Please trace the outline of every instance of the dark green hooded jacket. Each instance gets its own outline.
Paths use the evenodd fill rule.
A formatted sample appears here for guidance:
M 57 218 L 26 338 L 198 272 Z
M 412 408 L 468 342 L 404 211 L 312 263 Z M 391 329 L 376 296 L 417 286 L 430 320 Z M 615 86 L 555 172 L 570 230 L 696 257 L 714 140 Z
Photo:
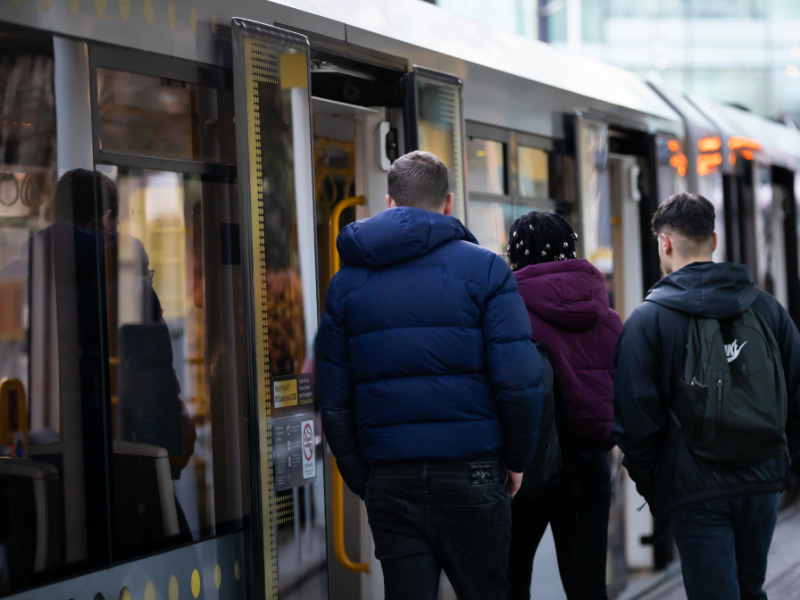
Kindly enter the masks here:
M 733 495 L 782 491 L 788 478 L 789 456 L 796 456 L 800 450 L 800 334 L 786 311 L 776 299 L 756 286 L 746 266 L 728 263 L 694 263 L 664 278 L 651 288 L 644 303 L 633 312 L 627 321 L 616 347 L 615 412 L 614 439 L 626 456 L 623 461 L 640 494 L 647 500 L 654 515 L 662 517 L 679 506 L 712 498 Z M 752 306 L 768 324 L 780 347 L 787 386 L 789 407 L 786 432 L 789 444 L 789 453 L 749 467 L 733 468 L 714 465 L 694 456 L 676 422 L 666 409 L 673 403 L 685 365 L 688 328 L 692 316 L 725 320 L 737 316 Z

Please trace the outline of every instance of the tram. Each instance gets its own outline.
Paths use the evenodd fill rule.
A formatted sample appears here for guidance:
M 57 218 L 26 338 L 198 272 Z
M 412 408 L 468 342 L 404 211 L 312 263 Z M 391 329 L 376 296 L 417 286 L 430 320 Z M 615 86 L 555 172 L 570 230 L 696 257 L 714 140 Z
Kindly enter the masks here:
M 559 211 L 580 230 L 579 252 L 604 272 L 612 304 L 625 319 L 661 274 L 648 218 L 676 190 L 696 190 L 715 202 L 723 239 L 715 259 L 748 263 L 761 286 L 776 295 L 800 319 L 797 234 L 800 134 L 750 113 L 645 83 L 633 74 L 497 31 L 414 0 L 0 0 L 0 512 L 0 596 L 24 599 L 295 598 L 348 600 L 382 597 L 383 584 L 362 504 L 343 484 L 324 440 L 314 402 L 314 343 L 323 297 L 340 261 L 334 243 L 340 227 L 383 210 L 391 160 L 415 148 L 435 152 L 450 167 L 455 213 L 487 248 L 503 253 L 511 221 L 530 210 Z M 666 568 L 672 547 L 663 526 L 649 518 L 615 451 L 611 456 L 615 488 L 609 535 L 609 595 L 619 594 L 632 572 Z

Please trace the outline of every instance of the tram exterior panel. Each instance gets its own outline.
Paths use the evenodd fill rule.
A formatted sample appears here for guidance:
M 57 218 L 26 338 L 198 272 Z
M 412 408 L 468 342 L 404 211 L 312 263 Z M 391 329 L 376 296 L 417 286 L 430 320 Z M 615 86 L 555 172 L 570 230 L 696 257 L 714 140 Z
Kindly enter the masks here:
M 709 132 L 632 74 L 558 52 L 549 46 L 496 32 L 414 0 L 325 2 L 102 0 L 14 0 L 0 11 L 0 39 L 16 40 L 9 73 L 41 96 L 39 116 L 25 119 L 21 159 L 5 148 L 0 193 L 21 198 L 0 207 L 0 292 L 18 304 L 0 310 L 0 377 L 19 382 L 29 422 L 9 439 L 33 470 L 24 484 L 1 471 L 39 507 L 36 544 L 1 547 L 0 594 L 24 598 L 77 597 L 303 597 L 344 599 L 379 597 L 383 587 L 363 509 L 355 495 L 337 490 L 337 475 L 311 404 L 284 399 L 309 389 L 319 302 L 338 263 L 331 243 L 342 224 L 378 212 L 385 194 L 387 160 L 415 146 L 446 156 L 460 203 L 457 213 L 487 247 L 503 254 L 510 221 L 530 210 L 561 211 L 580 227 L 582 252 L 606 274 L 608 295 L 625 318 L 661 274 L 648 226 L 650 213 L 673 192 L 735 173 L 728 163 L 701 175 L 693 146 Z M 615 489 L 609 544 L 610 595 L 624 588 L 628 569 L 664 568 L 672 557 L 664 525 L 634 511 L 641 504 L 616 452 L 611 455 Z M 118 197 L 118 235 L 104 236 L 110 191 L 94 193 L 93 219 L 75 224 L 95 231 L 87 238 L 51 227 L 57 177 L 78 166 L 107 174 Z M 140 386 L 146 368 L 153 369 L 175 408 L 163 416 L 184 446 L 134 422 L 149 391 Z M 796 195 L 794 138 L 775 128 L 762 144 L 781 198 Z M 792 248 L 794 259 L 768 265 L 784 274 L 787 302 L 798 293 L 796 236 L 786 225 L 784 238 L 755 236 L 753 244 Z M 171 363 L 178 388 L 154 366 L 140 357 L 161 354 Z M 726 237 L 745 230 L 729 210 L 724 217 Z M 759 119 L 753 116 L 738 135 L 759 135 Z M 20 565 L 18 552 L 33 565 L 12 576 L 7 566 Z M 140 315 L 159 304 L 158 328 Z M 76 287 L 77 275 L 89 266 L 98 274 Z M 11 93 L 3 116 L 22 114 Z M 46 490 L 57 514 L 43 521 Z M 50 525 L 64 530 L 63 542 L 42 533 Z M 79 238 L 96 252 L 79 262 Z M 87 299 L 101 307 L 99 315 L 84 312 Z M 19 134 L 3 123 L 5 141 Z M 641 544 L 642 535 L 657 540 L 653 547 Z M 39 129 L 42 114 L 51 129 Z

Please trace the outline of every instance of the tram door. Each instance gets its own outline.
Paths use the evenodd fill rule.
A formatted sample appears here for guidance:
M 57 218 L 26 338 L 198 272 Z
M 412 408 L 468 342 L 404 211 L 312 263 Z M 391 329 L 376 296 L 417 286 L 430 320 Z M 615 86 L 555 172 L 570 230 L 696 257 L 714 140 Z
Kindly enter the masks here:
M 318 323 L 317 259 L 315 248 L 309 45 L 306 36 L 251 21 L 232 19 L 239 212 L 242 234 L 242 263 L 247 385 L 254 411 L 250 413 L 250 478 L 253 488 L 251 508 L 254 597 L 323 599 L 328 597 L 325 494 L 321 427 L 314 400 L 313 349 Z
M 742 243 L 742 261 L 749 266 L 758 286 L 776 297 L 783 306 L 789 308 L 790 282 L 796 280 L 796 274 L 792 277 L 789 272 L 790 267 L 796 270 L 794 261 L 787 262 L 788 245 L 797 238 L 790 218 L 793 207 L 789 205 L 791 189 L 785 182 L 792 179 L 786 170 L 761 161 L 749 150 L 749 158 L 739 155 L 735 163 L 739 216 L 739 232 Z M 790 216 L 787 222 L 787 211 Z

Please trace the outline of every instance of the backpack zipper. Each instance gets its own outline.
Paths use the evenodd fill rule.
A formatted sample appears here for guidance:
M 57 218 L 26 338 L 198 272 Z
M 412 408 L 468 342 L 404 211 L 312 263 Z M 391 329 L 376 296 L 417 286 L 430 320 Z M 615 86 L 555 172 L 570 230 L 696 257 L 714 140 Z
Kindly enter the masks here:
M 716 437 L 721 438 L 723 434 L 722 409 L 723 393 L 723 380 L 719 379 L 717 383 L 716 408 Z
M 707 389 L 707 386 L 702 385 L 697 379 L 696 377 L 693 377 L 690 384 L 691 387 L 697 387 L 703 389 Z

